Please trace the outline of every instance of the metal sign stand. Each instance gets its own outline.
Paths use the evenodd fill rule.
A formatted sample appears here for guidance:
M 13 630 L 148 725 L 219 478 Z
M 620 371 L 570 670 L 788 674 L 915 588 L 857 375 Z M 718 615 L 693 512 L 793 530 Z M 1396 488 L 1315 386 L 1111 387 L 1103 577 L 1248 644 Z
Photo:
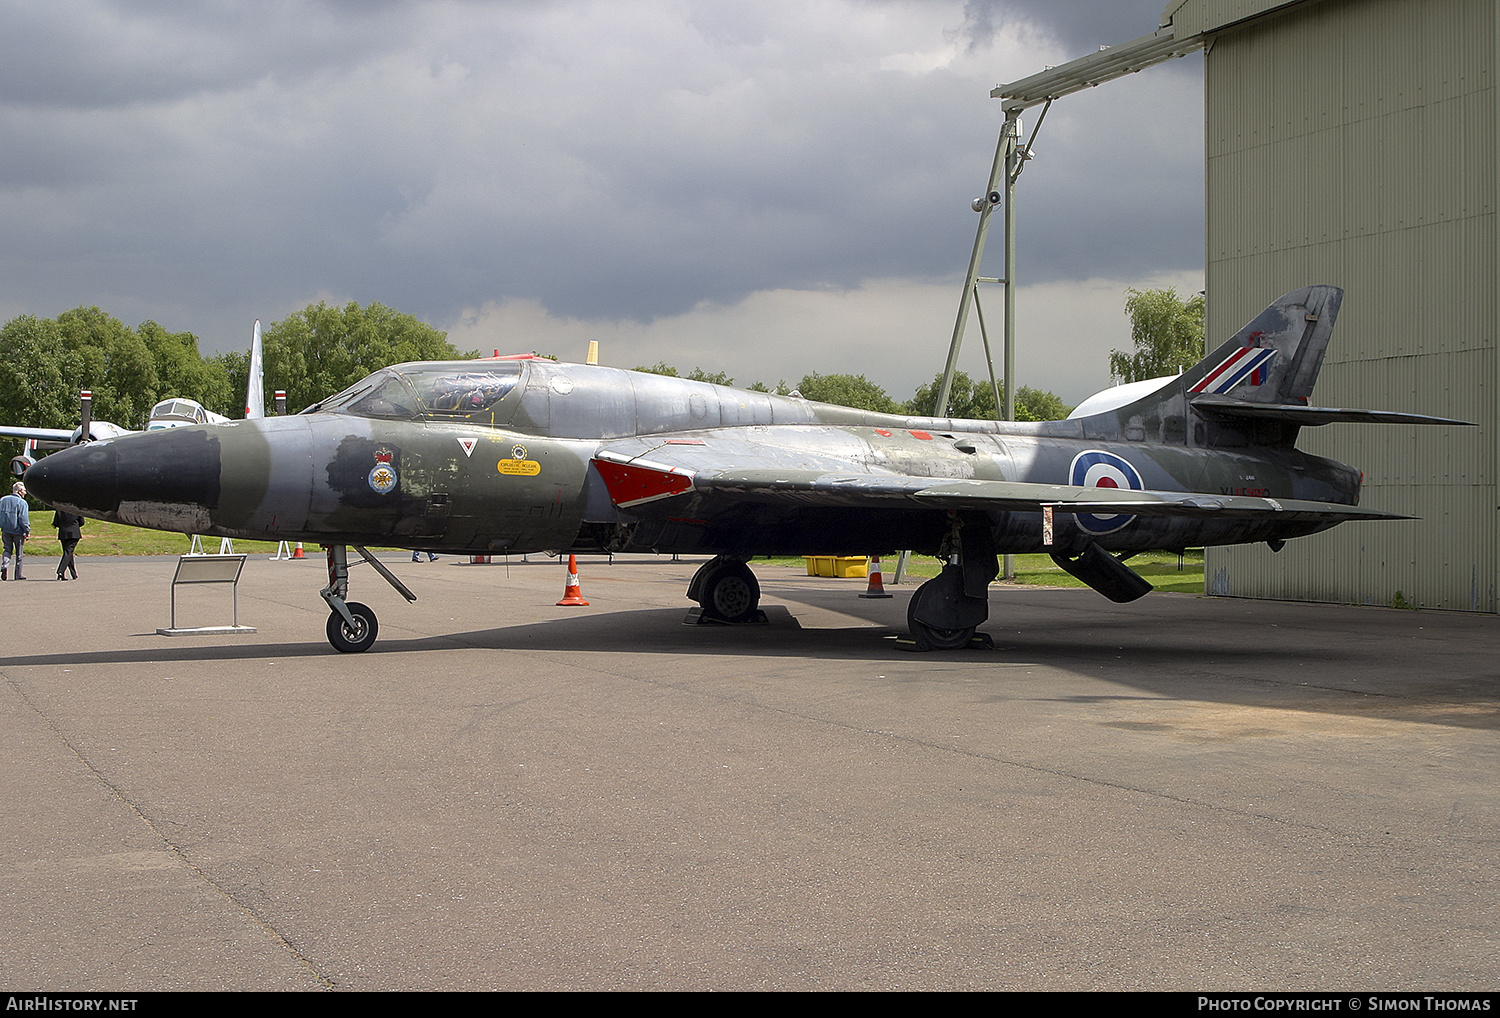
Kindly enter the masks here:
M 166 636 L 256 633 L 256 627 L 240 626 L 237 620 L 237 584 L 247 556 L 243 554 L 215 555 L 189 554 L 181 556 L 171 586 L 171 627 L 156 629 L 157 634 Z M 177 585 L 220 584 L 231 584 L 233 608 L 232 625 L 186 628 L 177 628 L 175 615 L 175 598 Z

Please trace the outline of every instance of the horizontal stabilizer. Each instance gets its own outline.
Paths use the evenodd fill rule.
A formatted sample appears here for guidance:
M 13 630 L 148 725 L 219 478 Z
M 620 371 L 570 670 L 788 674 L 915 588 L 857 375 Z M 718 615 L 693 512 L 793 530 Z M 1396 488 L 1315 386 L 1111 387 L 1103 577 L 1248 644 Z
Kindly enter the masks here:
M 1337 422 L 1354 423 L 1473 426 L 1470 422 L 1433 416 L 1390 411 L 1304 406 L 1299 404 L 1257 403 L 1211 394 L 1202 394 L 1191 397 L 1192 408 L 1208 416 L 1245 420 L 1272 420 L 1301 425 L 1318 426 Z

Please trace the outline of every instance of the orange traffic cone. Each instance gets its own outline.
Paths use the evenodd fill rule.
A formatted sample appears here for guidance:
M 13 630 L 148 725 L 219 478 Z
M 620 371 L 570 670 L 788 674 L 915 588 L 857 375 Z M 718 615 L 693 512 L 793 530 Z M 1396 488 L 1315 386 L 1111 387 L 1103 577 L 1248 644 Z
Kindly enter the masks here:
M 868 573 L 868 580 L 867 591 L 859 595 L 862 598 L 889 598 L 894 595 L 884 591 L 879 556 L 872 556 Z
M 568 561 L 568 572 L 563 599 L 557 602 L 557 606 L 586 606 L 590 603 L 582 597 L 580 586 L 575 555 L 570 554 Z
M 304 550 L 302 542 L 297 542 L 291 557 L 293 559 L 304 559 L 305 557 Z

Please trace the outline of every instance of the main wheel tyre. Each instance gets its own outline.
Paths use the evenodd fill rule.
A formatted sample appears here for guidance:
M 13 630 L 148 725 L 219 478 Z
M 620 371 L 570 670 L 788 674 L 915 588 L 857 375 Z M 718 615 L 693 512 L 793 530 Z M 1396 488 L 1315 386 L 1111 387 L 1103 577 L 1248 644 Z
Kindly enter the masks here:
M 914 596 L 908 603 L 908 624 L 911 635 L 919 643 L 933 650 L 953 650 L 967 646 L 977 630 L 977 626 L 950 628 L 938 628 L 919 621 L 914 617 L 918 599 Z
M 909 625 L 912 634 L 918 642 L 934 650 L 951 650 L 966 647 L 975 635 L 976 627 L 953 629 L 937 629 L 912 620 Z
M 753 573 L 744 563 L 730 561 L 705 579 L 700 603 L 706 612 L 726 622 L 737 623 L 749 620 L 757 610 L 760 593 L 758 582 Z
M 349 601 L 346 605 L 353 617 L 355 624 L 352 628 L 337 611 L 331 613 L 326 626 L 328 640 L 335 649 L 343 653 L 358 653 L 368 649 L 375 641 L 378 631 L 378 624 L 374 612 L 366 605 Z

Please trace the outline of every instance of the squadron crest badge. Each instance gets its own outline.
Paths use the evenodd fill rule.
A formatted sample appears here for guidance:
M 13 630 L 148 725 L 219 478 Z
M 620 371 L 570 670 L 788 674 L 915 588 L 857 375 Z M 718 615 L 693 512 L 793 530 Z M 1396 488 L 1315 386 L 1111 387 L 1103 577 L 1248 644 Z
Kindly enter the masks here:
M 379 494 L 387 494 L 396 488 L 398 481 L 398 476 L 393 466 L 393 453 L 390 449 L 383 447 L 375 451 L 375 464 L 368 476 L 368 482 L 371 489 Z

